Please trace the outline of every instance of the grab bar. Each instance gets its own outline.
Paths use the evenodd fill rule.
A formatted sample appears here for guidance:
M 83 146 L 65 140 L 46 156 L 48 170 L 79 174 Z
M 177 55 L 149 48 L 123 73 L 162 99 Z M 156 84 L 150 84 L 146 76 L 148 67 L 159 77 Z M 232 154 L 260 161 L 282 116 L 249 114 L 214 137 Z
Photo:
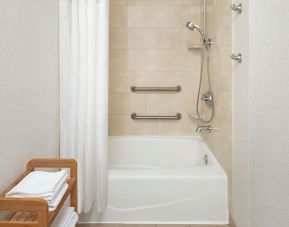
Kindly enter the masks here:
M 175 114 L 177 115 L 170 116 L 166 116 L 158 115 L 160 116 L 154 115 L 139 115 L 135 113 L 132 113 L 131 116 L 132 119 L 135 120 L 181 120 L 182 116 L 182 114 L 180 113 Z
M 134 92 L 144 92 L 144 91 L 148 92 L 152 91 L 150 92 L 180 92 L 181 90 L 181 86 L 177 85 L 179 86 L 171 87 L 143 87 L 131 86 L 131 91 Z

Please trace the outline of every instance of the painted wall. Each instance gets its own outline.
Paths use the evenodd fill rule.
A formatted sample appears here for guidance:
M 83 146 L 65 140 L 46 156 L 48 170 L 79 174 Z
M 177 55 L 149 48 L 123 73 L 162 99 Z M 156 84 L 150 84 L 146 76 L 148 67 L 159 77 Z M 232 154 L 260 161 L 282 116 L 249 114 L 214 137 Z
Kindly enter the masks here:
M 233 191 L 232 197 L 233 207 L 231 213 L 235 222 L 238 227 L 249 227 L 249 132 L 248 128 L 249 112 L 249 25 L 249 0 L 243 0 L 243 10 L 242 14 L 232 12 L 233 26 L 233 52 L 237 53 L 241 52 L 243 56 L 243 60 L 242 64 L 234 63 L 233 66 L 233 134 L 232 132 L 233 140 L 232 169 Z
M 250 70 L 249 133 L 250 143 L 249 147 L 250 169 L 250 227 L 270 227 L 274 226 L 283 227 L 287 227 L 289 222 L 289 217 L 288 213 L 289 207 L 289 182 L 288 178 L 289 174 L 289 129 L 288 125 L 289 119 L 289 103 L 287 99 L 289 80 L 288 64 L 289 56 L 289 27 L 288 2 L 280 0 L 273 1 L 267 0 L 263 0 L 261 8 L 257 1 L 250 1 Z
M 288 140 L 289 130 L 288 125 L 289 105 L 286 100 L 289 81 L 288 70 L 289 48 L 286 44 L 289 40 L 289 28 L 285 25 L 289 18 L 287 2 L 279 0 L 275 1 L 266 0 L 262 2 L 262 7 L 255 1 L 244 1 L 245 12 L 235 19 L 234 30 L 236 41 L 235 45 L 244 56 L 244 64 L 236 67 L 234 75 L 234 127 L 233 134 L 234 138 L 233 167 L 234 191 L 233 195 L 234 207 L 234 218 L 238 227 L 287 227 L 289 222 L 289 199 L 288 195 L 289 187 L 288 177 L 289 171 L 288 161 L 289 157 L 289 144 Z
M 188 112 L 195 112 L 195 106 L 200 67 L 200 50 L 188 50 L 189 44 L 200 44 L 200 36 L 196 33 L 192 32 L 185 28 L 186 21 L 192 20 L 197 24 L 202 25 L 202 1 L 198 0 L 129 0 L 111 0 L 110 15 L 110 72 L 109 129 L 110 135 L 194 135 L 197 122 L 188 117 Z M 142 86 L 172 86 L 181 85 L 183 90 L 179 93 L 132 93 L 130 89 L 131 85 Z M 183 113 L 182 121 L 132 121 L 129 115 L 133 112 L 140 114 L 173 115 L 179 112 Z
M 27 161 L 32 158 L 39 157 L 57 157 L 59 144 L 58 137 L 58 41 L 57 0 L 0 0 L 0 27 L 1 31 L 0 42 L 0 136 L 0 153 L 1 157 L 0 162 L 0 191 L 14 178 L 22 172 Z

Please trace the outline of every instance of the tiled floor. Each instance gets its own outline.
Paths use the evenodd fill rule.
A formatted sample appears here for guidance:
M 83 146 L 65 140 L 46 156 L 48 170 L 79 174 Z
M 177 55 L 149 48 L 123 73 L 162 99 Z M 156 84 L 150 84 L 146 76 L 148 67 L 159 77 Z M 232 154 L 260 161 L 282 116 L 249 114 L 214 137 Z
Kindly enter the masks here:
M 231 227 L 228 225 L 179 225 L 175 224 L 169 225 L 170 224 L 159 225 L 155 225 L 147 224 L 149 225 L 141 224 L 133 224 L 129 225 L 125 224 L 84 224 L 82 225 L 78 225 L 78 227 Z

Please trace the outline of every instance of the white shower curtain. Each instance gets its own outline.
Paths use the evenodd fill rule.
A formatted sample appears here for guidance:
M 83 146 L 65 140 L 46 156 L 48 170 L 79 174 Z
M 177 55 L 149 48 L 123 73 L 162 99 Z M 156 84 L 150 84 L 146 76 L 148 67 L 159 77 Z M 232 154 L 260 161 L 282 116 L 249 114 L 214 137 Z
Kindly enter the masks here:
M 89 212 L 94 204 L 98 212 L 102 212 L 106 208 L 107 190 L 107 153 L 108 121 L 108 4 L 108 0 L 59 0 L 59 18 L 60 50 L 60 153 L 62 158 L 73 158 L 77 160 L 78 164 L 78 208 L 79 212 Z

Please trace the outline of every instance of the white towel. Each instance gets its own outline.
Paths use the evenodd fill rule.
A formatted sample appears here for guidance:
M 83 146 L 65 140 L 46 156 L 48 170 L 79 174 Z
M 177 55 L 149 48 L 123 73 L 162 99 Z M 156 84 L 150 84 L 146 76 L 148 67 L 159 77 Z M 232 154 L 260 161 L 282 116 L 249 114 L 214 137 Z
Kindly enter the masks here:
M 23 179 L 11 190 L 6 194 L 6 197 L 40 197 L 48 201 L 54 199 L 61 189 L 68 178 L 68 174 L 67 170 L 61 170 L 63 171 L 53 172 L 35 171 L 30 173 Z
M 70 218 L 71 218 L 72 215 L 73 217 L 74 208 L 72 207 L 62 207 L 57 216 L 53 222 L 51 227 L 62 227 L 67 226 L 68 223 Z
M 65 183 L 58 194 L 56 194 L 58 195 L 51 200 L 48 200 L 49 211 L 53 211 L 56 210 L 57 207 L 61 201 L 64 195 L 68 188 L 68 184 L 66 183 Z
M 52 227 L 73 227 L 77 224 L 78 218 L 78 214 L 75 212 L 73 207 L 62 207 L 60 211 L 56 218 L 52 224 Z
M 65 227 L 75 227 L 78 221 L 79 217 L 79 215 L 75 212 L 74 211 L 72 219 L 68 226 Z

